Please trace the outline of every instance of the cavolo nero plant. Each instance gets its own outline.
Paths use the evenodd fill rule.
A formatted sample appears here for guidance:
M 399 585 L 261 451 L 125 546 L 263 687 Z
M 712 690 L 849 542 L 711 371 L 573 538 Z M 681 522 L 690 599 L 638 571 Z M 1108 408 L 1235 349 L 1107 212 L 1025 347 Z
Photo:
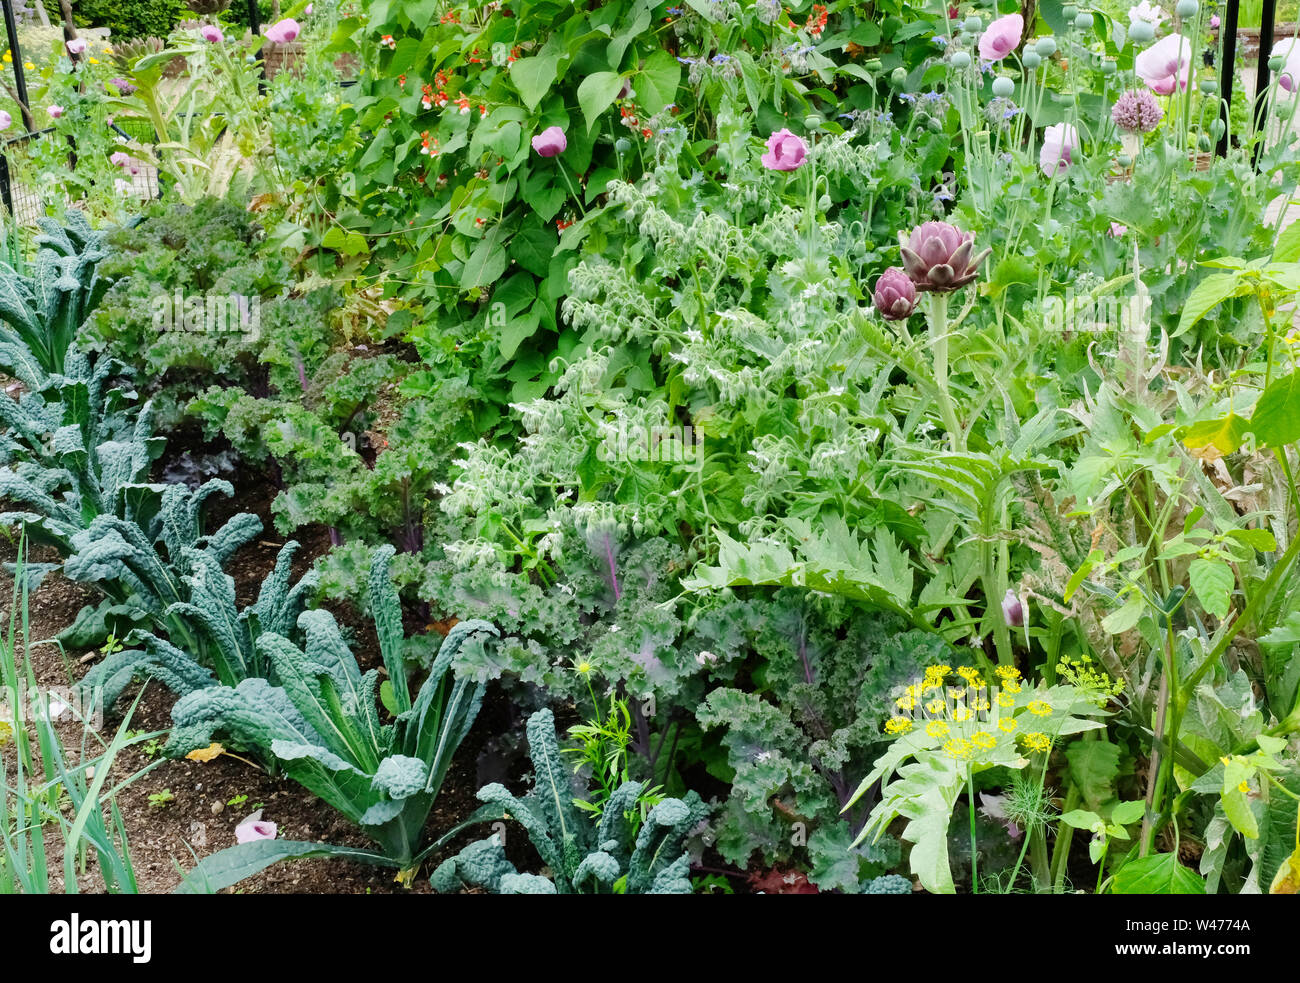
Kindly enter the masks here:
M 483 787 L 477 795 L 487 809 L 519 822 L 551 875 L 520 873 L 506 856 L 503 832 L 473 844 L 439 866 L 431 876 L 434 889 L 446 893 L 472 886 L 503 894 L 691 894 L 687 839 L 708 816 L 708 809 L 693 791 L 683 799 L 664 799 L 649 809 L 642 820 L 640 800 L 646 791 L 644 783 L 627 781 L 612 793 L 598 819 L 579 809 L 575 803 L 576 790 L 560 751 L 552 711 L 543 708 L 528 718 L 527 734 L 534 773 L 532 789 L 520 798 L 498 783 Z
M 303 785 L 357 825 L 379 846 L 378 852 L 287 841 L 243 845 L 210 857 L 190 879 L 224 879 L 254 860 L 262 866 L 291 856 L 340 855 L 396 868 L 408 885 L 425 857 L 442 843 L 424 844 L 424 827 L 454 755 L 478 715 L 486 687 L 459 676 L 455 663 L 462 649 L 491 644 L 498 632 L 484 621 L 465 621 L 452 628 L 418 688 L 411 688 L 399 597 L 387 571 L 393 548 L 376 550 L 370 578 L 372 612 L 387 675 L 382 700 L 393 716 L 386 723 L 382 715 L 379 670 L 362 672 L 331 614 L 321 610 L 303 612 L 297 622 L 306 640 L 302 648 L 280 635 L 265 631 L 256 642 L 261 655 L 273 669 L 278 686 L 263 678 L 247 678 L 237 685 L 202 688 L 183 696 L 173 708 L 173 730 L 165 751 L 178 757 L 219 742 L 271 756 L 289 777 Z

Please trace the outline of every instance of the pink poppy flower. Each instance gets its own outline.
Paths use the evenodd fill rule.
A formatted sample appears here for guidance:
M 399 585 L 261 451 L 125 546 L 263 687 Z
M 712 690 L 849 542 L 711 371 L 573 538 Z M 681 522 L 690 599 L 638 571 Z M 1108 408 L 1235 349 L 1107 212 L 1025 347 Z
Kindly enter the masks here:
M 1284 63 L 1279 72 L 1279 86 L 1288 93 L 1293 93 L 1300 89 L 1300 47 L 1294 38 L 1286 38 L 1275 45 L 1271 53 L 1271 58 L 1282 58 Z
M 1113 238 L 1122 238 L 1128 231 L 1127 226 L 1121 223 L 1111 221 L 1108 231 L 1108 235 Z
M 291 18 L 286 18 L 267 28 L 265 35 L 268 41 L 279 44 L 293 42 L 301 32 L 301 28 L 298 22 Z
M 1047 127 L 1044 133 L 1044 141 L 1040 157 L 1040 166 L 1046 175 L 1061 174 L 1068 170 L 1072 163 L 1072 154 L 1079 146 L 1079 138 L 1077 130 L 1070 124 L 1062 123 Z
M 994 20 L 982 35 L 979 42 L 979 53 L 982 59 L 992 62 L 1002 60 L 1019 46 L 1023 35 L 1024 19 L 1019 13 L 1007 15 Z
M 1026 610 L 1024 604 L 1013 589 L 1009 588 L 1004 596 L 1001 605 L 1005 623 L 1010 627 L 1023 627 L 1026 619 Z
M 562 128 L 558 126 L 551 126 L 532 139 L 531 143 L 533 148 L 540 156 L 549 158 L 557 156 L 567 149 L 567 139 Z
M 276 838 L 277 832 L 277 825 L 273 822 L 260 819 L 263 811 L 259 809 L 240 823 L 235 830 L 236 841 L 241 844 L 264 840 L 272 840 Z
M 1177 88 L 1186 89 L 1190 78 L 1191 46 L 1187 38 L 1180 34 L 1171 34 L 1137 55 L 1134 65 L 1135 72 L 1152 90 L 1161 95 L 1171 95 Z
M 6 111 L 0 110 L 0 131 L 8 129 L 12 124 L 12 115 Z
M 77 38 L 66 41 L 66 46 L 67 50 L 70 55 L 79 55 L 86 52 L 88 45 L 85 39 Z
M 54 119 L 58 119 L 62 117 L 65 111 L 64 107 L 55 104 L 48 107 L 47 111 L 50 117 Z
M 786 129 L 782 129 L 770 135 L 767 142 L 767 153 L 760 158 L 762 165 L 769 169 L 783 171 L 793 171 L 803 164 L 807 154 L 807 146 L 801 138 Z
M 211 43 L 219 43 L 224 41 L 224 35 L 220 28 L 214 25 L 204 25 L 200 30 L 200 34 L 203 39 Z

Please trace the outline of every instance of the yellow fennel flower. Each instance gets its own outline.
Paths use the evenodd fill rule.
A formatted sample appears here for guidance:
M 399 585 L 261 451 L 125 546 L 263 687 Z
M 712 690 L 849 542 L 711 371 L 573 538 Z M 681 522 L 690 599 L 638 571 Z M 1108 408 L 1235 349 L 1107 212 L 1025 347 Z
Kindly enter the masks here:
M 1000 707 L 1007 708 L 1012 708 L 1017 704 L 1014 696 L 1005 692 L 1000 692 L 997 697 L 997 703 Z
M 944 752 L 951 758 L 955 760 L 963 760 L 969 758 L 971 754 L 971 746 L 967 741 L 953 738 L 947 741 L 943 746 Z
M 986 750 L 992 749 L 996 744 L 996 737 L 992 734 L 986 731 L 978 731 L 971 735 L 969 739 L 971 744 L 981 749 Z
M 900 716 L 895 716 L 885 723 L 885 731 L 892 735 L 900 735 L 908 732 L 913 728 L 913 723 L 910 719 Z
M 1046 735 L 1039 732 L 1031 732 L 1023 735 L 1026 746 L 1030 751 L 1043 752 L 1050 750 L 1051 744 L 1050 740 Z
M 927 724 L 925 729 L 928 736 L 932 738 L 937 738 L 945 736 L 949 733 L 949 728 L 948 724 L 942 721 L 932 721 Z
M 1037 716 L 1046 716 L 1050 715 L 1053 709 L 1050 703 L 1040 700 L 1030 701 L 1026 708 L 1033 714 Z
M 1000 719 L 998 723 L 999 729 L 1006 733 L 1009 733 L 1017 729 L 1018 724 L 1014 718 L 1007 717 Z
M 929 701 L 924 707 L 931 715 L 938 715 L 944 713 L 947 707 L 946 702 L 941 698 Z

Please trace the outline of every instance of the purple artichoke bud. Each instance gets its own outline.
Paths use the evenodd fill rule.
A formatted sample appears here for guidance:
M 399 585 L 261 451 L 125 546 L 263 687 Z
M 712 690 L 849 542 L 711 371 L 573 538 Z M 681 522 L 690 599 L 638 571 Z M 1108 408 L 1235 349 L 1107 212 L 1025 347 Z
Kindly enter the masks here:
M 876 284 L 873 298 L 875 307 L 886 320 L 904 320 L 914 311 L 917 301 L 917 289 L 905 271 L 899 267 L 891 267 L 880 276 Z
M 954 291 L 976 279 L 979 266 L 992 250 L 988 248 L 975 257 L 973 234 L 963 233 L 951 224 L 936 221 L 922 224 L 912 232 L 908 244 L 901 247 L 905 272 L 920 291 L 947 292 Z
M 1013 629 L 1025 626 L 1026 613 L 1025 606 L 1013 589 L 1008 589 L 1002 601 L 1002 610 L 1006 624 Z

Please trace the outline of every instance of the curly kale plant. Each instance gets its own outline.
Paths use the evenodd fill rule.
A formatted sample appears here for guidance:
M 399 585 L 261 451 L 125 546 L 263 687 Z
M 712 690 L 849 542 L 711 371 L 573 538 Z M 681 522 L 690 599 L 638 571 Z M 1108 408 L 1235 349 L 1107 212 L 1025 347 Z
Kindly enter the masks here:
M 521 823 L 551 876 L 520 873 L 506 857 L 501 837 L 496 835 L 471 845 L 438 867 L 431 878 L 434 889 L 446 893 L 472 885 L 497 893 L 542 894 L 569 893 L 691 893 L 686 838 L 707 818 L 708 810 L 694 792 L 681 799 L 665 799 L 650 809 L 639 829 L 634 821 L 640 818 L 638 802 L 645 788 L 641 782 L 626 782 L 611 795 L 597 824 L 574 805 L 575 791 L 559 748 L 552 711 L 543 708 L 528 718 L 527 733 L 534 770 L 534 787 L 520 799 L 498 784 L 487 785 L 477 793 L 489 810 L 499 808 L 502 814 Z
M 859 846 L 852 841 L 866 814 L 840 815 L 885 738 L 880 729 L 898 690 L 927 666 L 951 658 L 952 648 L 935 635 L 916 630 L 905 631 L 897 618 L 865 613 L 841 602 L 812 600 L 784 590 L 782 600 L 756 634 L 755 647 L 763 659 L 756 692 L 726 687 L 715 689 L 695 714 L 703 728 L 723 730 L 728 765 L 735 773 L 718 831 L 718 848 L 726 859 L 744 868 L 756 852 L 768 863 L 807 860 L 810 879 L 824 890 L 862 891 L 868 878 L 880 874 L 899 859 L 898 844 L 890 838 Z
M 477 718 L 485 687 L 456 677 L 452 663 L 463 647 L 483 644 L 497 631 L 484 621 L 461 622 L 452 629 L 421 686 L 413 694 L 409 686 L 399 598 L 387 573 L 392 548 L 377 552 L 371 578 L 373 616 L 391 691 L 394 720 L 384 723 L 379 710 L 379 671 L 362 672 L 328 611 L 305 611 L 297 620 L 306 638 L 302 649 L 279 634 L 264 632 L 256 643 L 262 657 L 270 663 L 280 685 L 258 678 L 245 679 L 236 687 L 200 688 L 181 698 L 173 709 L 174 728 L 166 751 L 179 757 L 218 740 L 271 755 L 287 774 L 353 821 L 381 848 L 379 853 L 344 851 L 346 855 L 399 868 L 408 882 L 431 847 L 421 849 L 424 826 L 456 750 Z M 330 847 L 289 842 L 262 864 Z M 228 853 L 215 865 L 227 871 L 250 854 Z M 217 876 L 210 860 L 203 876 Z

